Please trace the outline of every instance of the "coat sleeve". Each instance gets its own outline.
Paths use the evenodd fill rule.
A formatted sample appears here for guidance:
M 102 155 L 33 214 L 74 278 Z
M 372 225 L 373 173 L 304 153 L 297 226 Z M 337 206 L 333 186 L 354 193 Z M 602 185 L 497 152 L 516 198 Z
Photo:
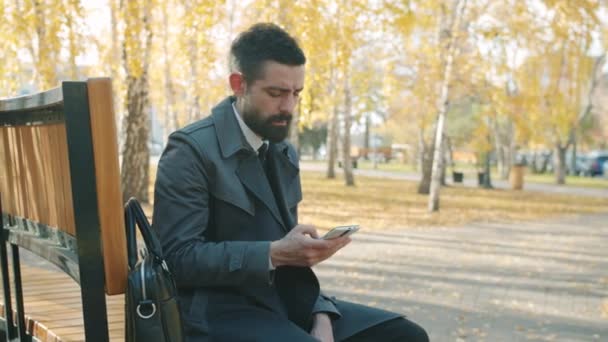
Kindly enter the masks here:
M 238 241 L 216 242 L 206 241 L 204 233 L 209 229 L 210 203 L 209 182 L 214 181 L 208 177 L 205 166 L 205 157 L 188 136 L 182 133 L 174 133 L 170 137 L 166 148 L 159 162 L 155 186 L 154 201 L 153 227 L 161 242 L 165 256 L 177 283 L 181 287 L 224 286 L 233 286 L 245 284 L 258 285 L 270 285 L 269 258 L 270 241 Z
M 313 310 L 313 314 L 320 313 L 325 313 L 329 314 L 330 318 L 333 320 L 339 319 L 342 316 L 340 312 L 337 308 L 333 299 L 327 296 L 321 292 L 314 305 Z

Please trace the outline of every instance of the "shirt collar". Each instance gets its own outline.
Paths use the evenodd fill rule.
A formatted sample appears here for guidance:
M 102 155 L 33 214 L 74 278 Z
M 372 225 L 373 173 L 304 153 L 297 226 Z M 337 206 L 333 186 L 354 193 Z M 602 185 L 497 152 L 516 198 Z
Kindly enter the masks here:
M 235 106 L 235 101 L 232 104 L 233 111 L 236 117 L 242 132 L 246 140 L 253 149 L 257 152 L 262 145 L 268 143 L 267 141 L 263 140 L 249 128 L 245 122 L 244 122 Z

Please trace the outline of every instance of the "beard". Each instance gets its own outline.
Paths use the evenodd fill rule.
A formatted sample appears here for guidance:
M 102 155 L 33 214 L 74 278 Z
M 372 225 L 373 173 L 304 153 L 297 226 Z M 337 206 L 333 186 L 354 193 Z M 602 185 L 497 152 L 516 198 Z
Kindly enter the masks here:
M 293 115 L 289 113 L 284 113 L 274 114 L 269 117 L 264 118 L 257 109 L 251 108 L 247 108 L 243 110 L 242 116 L 243 120 L 251 130 L 263 138 L 275 143 L 281 142 L 287 138 L 290 128 Z M 284 126 L 276 126 L 272 124 L 275 122 L 279 122 L 285 120 L 287 124 Z

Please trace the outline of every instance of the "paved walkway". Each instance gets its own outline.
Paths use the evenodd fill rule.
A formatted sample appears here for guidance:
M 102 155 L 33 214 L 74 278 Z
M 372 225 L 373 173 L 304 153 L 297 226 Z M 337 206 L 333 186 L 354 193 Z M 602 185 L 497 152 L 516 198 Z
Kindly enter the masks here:
M 426 328 L 432 341 L 608 341 L 608 213 L 534 222 L 469 224 L 461 227 L 412 228 L 371 233 L 363 230 L 354 235 L 352 243 L 329 260 L 316 267 L 323 289 L 329 294 L 364 304 L 386 308 L 406 315 Z M 53 270 L 57 269 L 38 257 L 22 252 L 23 262 L 32 267 Z M 73 284 L 65 275 L 66 284 Z
M 315 268 L 325 291 L 341 298 L 386 308 L 403 313 L 426 328 L 433 341 L 608 341 L 608 214 L 604 214 L 530 223 L 493 223 L 475 224 L 454 228 L 425 228 L 368 233 L 361 231 L 354 236 L 351 244 L 331 259 Z
M 549 193 L 580 195 L 608 198 L 608 189 L 604 188 L 593 188 L 568 185 L 566 186 L 554 184 L 525 182 L 524 191 L 529 191 Z M 413 181 L 419 181 L 421 177 L 420 174 L 412 172 L 402 172 L 367 169 L 354 169 L 355 175 L 393 179 Z M 303 170 L 324 172 L 327 169 L 325 164 L 307 162 L 303 161 L 300 165 Z M 464 185 L 470 187 L 478 187 L 476 175 L 472 174 L 465 174 L 464 181 Z M 492 178 L 492 184 L 495 188 L 504 189 L 510 189 L 510 183 L 503 180 Z M 342 169 L 337 169 L 337 172 L 342 172 Z M 452 181 L 448 178 L 448 183 Z

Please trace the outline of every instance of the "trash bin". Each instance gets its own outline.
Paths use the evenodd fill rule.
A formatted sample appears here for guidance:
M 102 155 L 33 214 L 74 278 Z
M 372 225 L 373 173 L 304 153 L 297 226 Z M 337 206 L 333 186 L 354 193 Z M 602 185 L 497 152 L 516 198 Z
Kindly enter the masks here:
M 463 183 L 463 172 L 457 172 L 453 171 L 452 174 L 454 184 L 455 183 Z
M 357 169 L 358 167 L 358 160 L 356 159 L 352 159 L 351 161 L 352 169 Z M 342 161 L 338 161 L 338 167 L 341 168 L 342 168 Z
M 477 173 L 478 177 L 478 184 L 479 186 L 483 186 L 485 178 L 485 172 L 479 172 Z
M 523 189 L 524 177 L 525 166 L 521 165 L 514 165 L 511 170 L 510 173 L 509 178 L 511 186 L 512 189 L 517 190 L 521 190 Z

